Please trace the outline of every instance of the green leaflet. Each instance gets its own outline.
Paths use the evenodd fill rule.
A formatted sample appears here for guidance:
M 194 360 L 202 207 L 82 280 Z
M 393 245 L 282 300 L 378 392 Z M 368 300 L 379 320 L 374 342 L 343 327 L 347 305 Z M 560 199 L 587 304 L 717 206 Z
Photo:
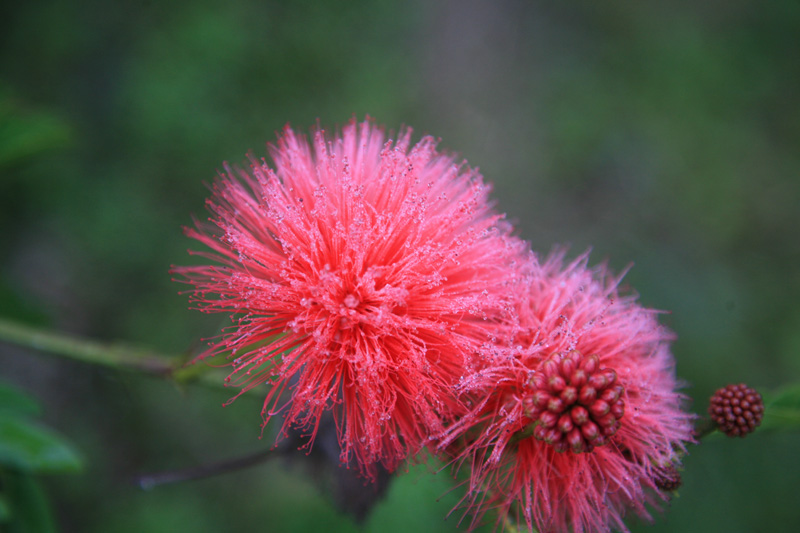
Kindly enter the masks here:
M 82 462 L 78 454 L 64 438 L 54 431 L 30 419 L 30 417 L 40 414 L 41 408 L 37 401 L 29 395 L 6 384 L 0 384 L 0 467 L 6 467 L 16 470 L 38 473 L 74 472 L 81 468 Z
M 69 141 L 70 135 L 70 130 L 64 121 L 54 115 L 41 111 L 25 109 L 21 102 L 0 86 L 0 168 L 6 168 L 28 158 L 57 147 L 65 145 Z
M 4 513 L 0 514 L 0 525 L 9 529 L 2 529 L 11 533 L 55 533 L 57 529 L 44 491 L 38 479 L 34 476 L 24 472 L 4 470 L 0 474 L 4 490 L 0 507 L 4 508 Z
M 35 473 L 49 473 L 72 472 L 80 470 L 82 462 L 79 456 L 67 442 L 58 434 L 52 430 L 14 414 L 0 413 L 0 464 L 20 470 Z
M 767 429 L 795 429 L 800 428 L 800 384 L 794 384 L 789 386 L 784 387 L 768 397 L 765 396 L 765 411 L 762 423 L 762 428 Z
M 0 530 L 21 533 L 47 533 L 57 531 L 46 495 L 36 474 L 76 472 L 82 468 L 82 460 L 70 444 L 56 432 L 31 419 L 42 412 L 38 402 L 28 394 L 6 384 L 0 384 L 0 490 Z
M 35 399 L 22 391 L 4 383 L 0 383 L 0 414 L 14 413 L 24 415 L 37 416 L 41 414 L 41 407 Z

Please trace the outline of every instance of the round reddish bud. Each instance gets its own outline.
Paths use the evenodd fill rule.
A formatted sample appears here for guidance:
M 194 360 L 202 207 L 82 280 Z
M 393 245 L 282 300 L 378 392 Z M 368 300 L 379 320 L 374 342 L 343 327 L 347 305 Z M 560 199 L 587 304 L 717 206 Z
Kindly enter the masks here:
M 589 379 L 589 384 L 599 389 L 604 389 L 614 384 L 616 380 L 616 372 L 611 369 L 604 369 L 592 375 Z
M 529 380 L 529 384 L 532 388 L 537 389 L 544 389 L 546 386 L 546 377 L 541 373 L 535 373 Z
M 566 440 L 570 447 L 574 453 L 581 453 L 584 449 L 584 440 L 582 435 L 580 429 L 574 427 L 567 435 Z
M 562 391 L 566 386 L 566 382 L 564 378 L 559 375 L 555 375 L 548 378 L 548 385 L 551 391 L 556 393 Z
M 545 391 L 540 389 L 537 390 L 530 396 L 532 404 L 537 408 L 544 408 L 552 397 Z
M 584 357 L 576 350 L 567 353 L 555 354 L 541 363 L 539 369 L 526 384 L 530 390 L 523 399 L 523 405 L 534 424 L 534 437 L 556 447 L 558 451 L 570 450 L 574 453 L 586 453 L 606 443 L 608 438 L 614 435 L 620 427 L 620 419 L 624 416 L 623 387 L 617 383 L 617 374 L 613 369 L 601 367 L 598 355 Z
M 545 411 L 539 416 L 539 420 L 545 428 L 550 428 L 554 427 L 557 423 L 559 418 L 557 414 L 555 414 L 551 411 Z
M 561 392 L 560 397 L 566 405 L 570 405 L 576 402 L 578 398 L 578 394 L 577 389 L 573 386 L 568 386 Z
M 591 422 L 587 422 L 581 426 L 581 432 L 584 437 L 590 442 L 596 439 L 600 436 L 600 431 L 598 427 L 595 423 Z
M 588 375 L 586 370 L 579 368 L 571 374 L 569 379 L 569 383 L 576 388 L 580 388 L 584 386 L 588 379 Z
M 579 358 L 573 357 L 571 352 L 561 360 L 561 374 L 565 376 L 571 376 L 577 368 L 579 363 Z
M 588 374 L 592 374 L 598 370 L 599 366 L 599 356 L 593 354 L 583 359 L 581 363 L 580 368 L 584 370 Z
M 523 398 L 522 403 L 523 410 L 526 416 L 531 417 L 529 418 L 534 418 L 538 416 L 537 408 L 535 404 L 532 396 L 527 396 Z
M 673 465 L 670 464 L 656 471 L 653 476 L 653 481 L 657 488 L 663 491 L 670 492 L 677 490 L 682 484 L 682 480 L 679 470 Z
M 552 358 L 545 361 L 541 366 L 541 371 L 546 375 L 544 376 L 550 377 L 558 374 L 559 368 L 558 362 Z
M 618 422 L 608 426 L 604 426 L 601 431 L 602 435 L 605 437 L 610 437 L 614 435 L 618 430 L 620 426 Z
M 617 401 L 620 397 L 623 391 L 622 386 L 616 385 L 605 390 L 601 396 L 601 399 L 609 403 L 613 403 Z
M 557 397 L 551 397 L 547 404 L 547 409 L 554 413 L 559 414 L 563 411 L 564 405 L 564 401 Z
M 587 423 L 590 419 L 588 410 L 582 406 L 575 406 L 571 411 L 571 416 L 576 425 L 581 425 Z
M 564 413 L 559 419 L 557 426 L 559 430 L 563 433 L 568 433 L 572 430 L 574 426 L 573 421 L 569 413 Z
M 609 385 L 604 374 L 595 373 L 589 377 L 588 381 L 588 385 L 596 389 L 604 389 Z
M 597 389 L 588 385 L 581 387 L 579 395 L 579 400 L 582 404 L 587 405 L 591 405 L 597 397 Z
M 600 417 L 604 416 L 610 412 L 611 406 L 606 402 L 602 400 L 597 400 L 593 402 L 589 409 L 592 415 L 596 417 Z
M 755 390 L 742 383 L 730 385 L 719 389 L 712 395 L 709 408 L 709 413 L 712 420 L 722 432 L 731 437 L 737 436 L 742 437 L 752 432 L 760 425 L 763 415 L 764 407 L 761 395 Z
M 613 413 L 609 412 L 604 415 L 595 418 L 595 422 L 602 427 L 610 427 L 616 424 L 616 419 L 613 414 Z
M 546 430 L 544 437 L 544 441 L 549 444 L 555 444 L 561 440 L 562 433 L 554 428 Z

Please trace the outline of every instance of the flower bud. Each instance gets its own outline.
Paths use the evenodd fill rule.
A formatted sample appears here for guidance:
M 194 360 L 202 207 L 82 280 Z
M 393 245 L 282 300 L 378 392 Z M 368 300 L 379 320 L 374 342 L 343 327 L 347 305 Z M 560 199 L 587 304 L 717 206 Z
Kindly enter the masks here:
M 621 426 L 620 421 L 625 412 L 622 396 L 625 390 L 617 382 L 617 374 L 613 369 L 601 367 L 597 354 L 582 358 L 580 352 L 574 350 L 567 353 L 557 353 L 541 363 L 538 370 L 526 383 L 531 392 L 523 398 L 523 405 L 527 416 L 535 421 L 534 435 L 537 439 L 556 446 L 557 451 L 570 450 L 574 453 L 590 452 L 593 448 L 604 444 Z
M 742 383 L 719 388 L 712 396 L 710 401 L 709 412 L 712 420 L 717 426 L 720 431 L 731 437 L 737 436 L 742 437 L 752 432 L 760 425 L 763 415 L 764 407 L 761 395 L 755 390 Z
M 653 476 L 653 481 L 657 488 L 663 491 L 672 492 L 678 489 L 682 484 L 682 479 L 679 471 L 674 465 L 670 464 L 656 471 Z

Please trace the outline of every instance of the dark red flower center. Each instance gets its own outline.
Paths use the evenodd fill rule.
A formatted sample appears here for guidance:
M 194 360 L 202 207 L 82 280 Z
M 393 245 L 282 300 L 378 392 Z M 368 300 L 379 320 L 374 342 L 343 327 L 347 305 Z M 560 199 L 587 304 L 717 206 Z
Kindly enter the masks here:
M 617 373 L 611 368 L 601 368 L 598 355 L 583 356 L 580 352 L 574 350 L 567 353 L 557 353 L 542 362 L 527 384 L 523 405 L 526 415 L 532 420 L 534 437 L 551 445 L 559 452 L 570 450 L 575 453 L 590 452 L 595 447 L 605 444 L 618 430 L 624 413 L 623 387 L 617 383 Z

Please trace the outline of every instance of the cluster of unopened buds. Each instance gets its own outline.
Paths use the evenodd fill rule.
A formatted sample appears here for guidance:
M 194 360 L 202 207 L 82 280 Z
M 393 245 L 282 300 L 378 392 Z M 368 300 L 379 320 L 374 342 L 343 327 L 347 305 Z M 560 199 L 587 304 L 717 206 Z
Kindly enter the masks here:
M 723 433 L 731 437 L 743 437 L 752 432 L 760 425 L 764 411 L 764 405 L 761 395 L 754 389 L 742 383 L 725 386 L 719 389 L 714 393 L 710 400 L 709 413 L 712 420 L 718 429 Z
M 554 354 L 540 365 L 540 369 L 527 381 L 529 390 L 523 401 L 526 415 L 532 420 L 534 437 L 551 445 L 559 452 L 570 450 L 575 453 L 590 452 L 597 446 L 601 446 L 618 431 L 625 409 L 622 386 L 618 384 L 616 372 L 612 369 L 601 367 L 599 356 L 595 354 L 584 357 L 576 349 L 564 354 Z

